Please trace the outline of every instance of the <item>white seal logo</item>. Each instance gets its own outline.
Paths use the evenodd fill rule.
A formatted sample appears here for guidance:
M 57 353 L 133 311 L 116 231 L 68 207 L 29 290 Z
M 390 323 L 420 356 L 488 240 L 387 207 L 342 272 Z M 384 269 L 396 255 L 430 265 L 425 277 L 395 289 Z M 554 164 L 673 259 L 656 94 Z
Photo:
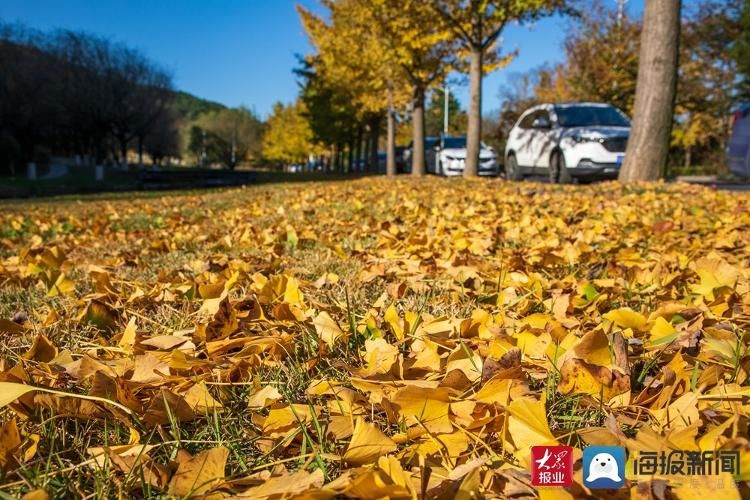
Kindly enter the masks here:
M 619 475 L 618 463 L 615 458 L 609 453 L 598 453 L 593 458 L 589 465 L 589 473 L 586 481 L 591 482 L 603 478 L 609 479 L 616 482 L 622 481 Z

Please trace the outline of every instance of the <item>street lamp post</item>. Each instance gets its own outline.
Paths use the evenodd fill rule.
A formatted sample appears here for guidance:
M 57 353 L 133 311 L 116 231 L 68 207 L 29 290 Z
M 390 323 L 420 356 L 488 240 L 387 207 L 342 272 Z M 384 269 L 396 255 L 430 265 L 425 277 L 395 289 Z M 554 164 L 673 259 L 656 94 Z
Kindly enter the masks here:
M 447 85 L 447 80 L 444 84 L 444 123 L 443 130 L 444 136 L 448 136 L 449 118 L 449 89 Z

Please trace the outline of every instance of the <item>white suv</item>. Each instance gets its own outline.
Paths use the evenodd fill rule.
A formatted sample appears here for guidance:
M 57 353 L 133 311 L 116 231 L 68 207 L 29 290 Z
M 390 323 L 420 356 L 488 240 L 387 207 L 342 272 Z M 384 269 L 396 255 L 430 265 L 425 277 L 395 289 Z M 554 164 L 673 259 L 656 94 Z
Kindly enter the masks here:
M 506 144 L 505 159 L 505 175 L 508 180 L 521 180 L 524 175 L 534 175 L 547 174 L 553 183 L 568 183 L 574 180 L 585 181 L 616 178 L 623 161 L 630 129 L 630 121 L 624 113 L 612 105 L 593 103 L 570 103 L 566 104 L 543 104 L 535 106 L 525 112 L 511 130 Z

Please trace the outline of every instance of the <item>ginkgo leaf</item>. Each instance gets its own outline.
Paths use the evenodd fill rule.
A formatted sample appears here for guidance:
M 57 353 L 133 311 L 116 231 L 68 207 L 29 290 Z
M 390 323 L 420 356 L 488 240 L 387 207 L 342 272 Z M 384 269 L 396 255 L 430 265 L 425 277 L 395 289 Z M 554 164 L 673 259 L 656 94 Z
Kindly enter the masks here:
M 75 398 L 109 404 L 114 406 L 131 415 L 132 410 L 114 401 L 103 398 L 78 394 L 68 393 L 47 388 L 41 387 L 31 386 L 23 384 L 10 382 L 0 382 L 0 408 L 4 407 L 28 393 L 33 392 L 43 392 L 58 396 L 62 396 Z
M 102 330 L 110 330 L 114 327 L 116 320 L 116 316 L 113 310 L 106 304 L 97 300 L 92 300 L 87 306 L 83 312 L 82 320 L 83 319 L 90 324 Z
M 408 386 L 399 390 L 391 399 L 391 403 L 398 407 L 400 415 L 406 420 L 407 426 L 422 425 L 433 433 L 449 433 L 453 431 L 453 425 L 449 418 L 449 394 L 446 388 L 431 388 Z
M 69 295 L 75 292 L 75 283 L 64 274 L 66 273 L 60 273 L 53 284 L 49 288 L 47 295 L 50 297 L 54 297 L 60 295 Z
M 197 413 L 204 413 L 222 409 L 223 408 L 222 404 L 212 397 L 204 381 L 194 385 L 184 394 L 185 402 Z
M 385 320 L 391 328 L 392 331 L 398 340 L 403 340 L 404 336 L 404 330 L 400 320 L 399 315 L 393 303 L 391 303 L 385 312 L 384 317 Z
M 316 469 L 311 472 L 304 470 L 300 470 L 292 474 L 287 474 L 270 478 L 257 486 L 246 490 L 241 493 L 240 498 L 265 499 L 304 498 L 304 493 L 309 490 L 323 486 L 324 480 L 324 474 L 320 469 Z
M 364 369 L 359 372 L 361 376 L 366 377 L 389 372 L 398 359 L 399 353 L 397 347 L 390 344 L 383 338 L 371 340 L 365 341 L 365 349 L 364 358 L 366 365 Z
M 313 323 L 320 338 L 327 344 L 330 349 L 333 349 L 335 342 L 339 339 L 345 337 L 344 333 L 336 322 L 328 313 L 324 311 L 318 314 L 314 320 Z
M 695 293 L 702 295 L 711 301 L 715 299 L 715 290 L 725 287 L 733 287 L 739 276 L 739 271 L 724 260 L 720 258 L 707 257 L 696 261 L 694 268 L 700 279 L 700 283 L 690 286 Z
M 530 450 L 532 446 L 543 445 L 552 445 L 557 443 L 556 439 L 549 428 L 544 403 L 530 398 L 522 398 L 511 402 L 508 408 L 510 415 L 508 422 L 508 436 L 513 442 L 517 451 L 516 454 L 526 466 L 530 466 Z
M 20 500 L 49 500 L 49 494 L 43 489 L 39 488 L 39 489 L 32 490 L 26 493 L 22 496 Z
M 387 436 L 374 424 L 366 422 L 363 418 L 359 418 L 356 422 L 351 440 L 343 457 L 345 461 L 354 464 L 362 464 L 373 463 L 381 456 L 392 452 L 397 449 L 397 445 L 392 439 Z
M 613 322 L 617 325 L 624 328 L 631 328 L 637 330 L 641 329 L 646 325 L 647 321 L 645 317 L 639 313 L 629 308 L 625 307 L 610 311 L 603 315 L 603 317 Z
M 26 330 L 23 325 L 10 320 L 0 318 L 0 334 L 7 335 L 15 335 L 22 334 L 26 332 Z
M 662 317 L 657 317 L 652 326 L 650 332 L 651 337 L 650 340 L 652 344 L 662 344 L 666 342 L 669 342 L 677 338 L 677 331 L 671 323 L 667 321 Z
M 223 446 L 202 451 L 196 456 L 187 458 L 180 462 L 176 471 L 169 484 L 168 494 L 174 496 L 198 495 L 209 490 L 225 477 L 226 462 L 229 455 L 229 450 Z
M 592 330 L 583 336 L 572 348 L 567 351 L 558 359 L 558 363 L 562 363 L 568 359 L 575 358 L 580 359 L 593 365 L 604 366 L 609 366 L 612 362 L 612 354 L 610 348 L 610 343 L 605 333 L 600 330 Z
M 420 442 L 413 447 L 416 453 L 423 456 L 428 456 L 436 454 L 446 456 L 452 459 L 456 459 L 467 450 L 471 443 L 470 439 L 464 431 L 456 431 L 448 434 L 440 434 L 428 435 L 422 438 Z
M 282 397 L 281 393 L 273 385 L 268 385 L 251 395 L 248 402 L 248 406 L 252 408 L 263 408 L 281 399 Z
M 134 371 L 130 379 L 132 382 L 147 383 L 158 382 L 169 376 L 170 370 L 167 362 L 151 354 L 147 353 L 135 357 Z
M 294 404 L 279 408 L 275 408 L 270 411 L 263 424 L 263 433 L 270 436 L 279 436 L 284 435 L 290 430 L 306 424 L 312 417 L 312 411 L 310 406 L 302 404 Z
M 22 443 L 20 434 L 18 430 L 17 424 L 15 419 L 11 419 L 0 428 L 0 471 L 6 470 L 15 460 L 15 455 L 20 453 L 20 447 Z
M 136 327 L 135 316 L 131 316 L 131 317 L 118 343 L 119 347 L 127 350 L 131 350 L 135 342 L 136 334 Z
M 58 350 L 45 335 L 40 334 L 35 337 L 31 347 L 23 356 L 23 358 L 39 362 L 47 363 L 50 362 L 58 356 Z
M 585 394 L 599 397 L 606 403 L 616 396 L 625 393 L 630 390 L 630 379 L 628 375 L 622 373 L 617 370 L 587 363 L 580 359 L 571 358 L 565 361 L 560 370 L 560 382 L 558 388 L 561 394 Z
M 447 374 L 452 370 L 459 370 L 466 376 L 469 381 L 474 382 L 481 378 L 483 369 L 483 361 L 477 352 L 468 354 L 468 350 L 459 346 L 456 350 L 448 355 L 445 369 Z
M 24 395 L 37 389 L 38 388 L 32 386 L 9 382 L 0 382 L 0 408 L 1 408 L 11 403 Z
M 697 395 L 693 392 L 687 392 L 665 408 L 650 411 L 661 427 L 669 427 L 673 429 L 677 429 L 686 427 L 701 421 L 697 405 L 698 401 Z

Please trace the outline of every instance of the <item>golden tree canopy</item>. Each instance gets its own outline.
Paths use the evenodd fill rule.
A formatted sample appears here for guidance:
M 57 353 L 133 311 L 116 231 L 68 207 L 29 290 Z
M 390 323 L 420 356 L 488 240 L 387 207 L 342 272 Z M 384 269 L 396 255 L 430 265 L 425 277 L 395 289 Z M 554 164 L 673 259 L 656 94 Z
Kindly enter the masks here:
M 262 150 L 264 157 L 272 161 L 287 163 L 303 161 L 311 154 L 320 153 L 320 148 L 313 143 L 313 135 L 308 121 L 305 116 L 305 108 L 303 103 L 299 100 L 292 104 L 288 105 L 278 102 L 274 105 L 273 110 L 267 121 L 267 128 L 263 138 Z

